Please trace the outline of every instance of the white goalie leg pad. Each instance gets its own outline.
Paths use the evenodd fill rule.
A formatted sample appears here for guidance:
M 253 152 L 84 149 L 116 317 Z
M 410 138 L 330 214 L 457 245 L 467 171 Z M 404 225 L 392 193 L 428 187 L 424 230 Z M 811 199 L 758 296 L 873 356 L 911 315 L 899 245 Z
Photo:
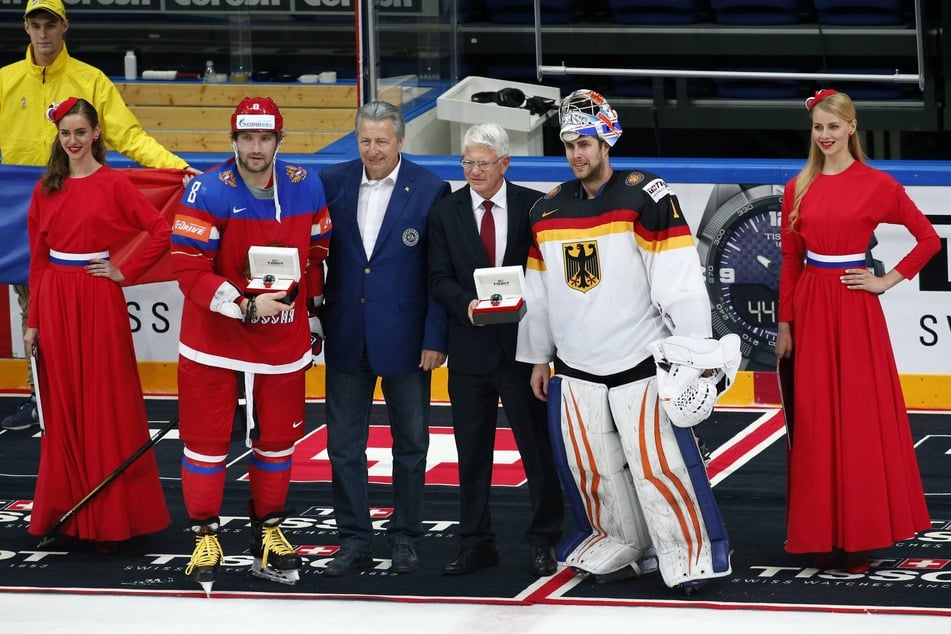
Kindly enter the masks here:
M 657 555 L 659 568 L 666 585 L 674 587 L 687 582 L 730 575 L 729 543 L 692 430 L 673 426 L 660 405 L 655 379 L 650 378 L 609 390 L 609 401 L 641 506 Z
M 566 564 L 593 574 L 608 574 L 631 564 L 640 573 L 636 563 L 651 545 L 650 539 L 620 442 L 610 411 L 607 386 L 561 376 L 560 400 L 561 430 L 568 465 L 580 495 L 580 501 L 592 531 L 566 558 Z

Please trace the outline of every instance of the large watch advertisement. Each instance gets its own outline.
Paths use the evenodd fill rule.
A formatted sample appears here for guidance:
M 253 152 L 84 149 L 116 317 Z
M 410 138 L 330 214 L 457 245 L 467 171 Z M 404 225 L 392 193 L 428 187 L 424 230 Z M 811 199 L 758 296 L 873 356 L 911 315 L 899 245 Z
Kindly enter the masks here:
M 782 187 L 774 185 L 748 185 L 716 184 L 708 200 L 697 232 L 698 249 L 711 304 L 713 332 L 717 338 L 732 332 L 740 337 L 744 361 L 743 370 L 767 370 L 775 368 L 775 350 L 777 331 L 779 274 L 781 256 L 780 247 L 780 212 L 782 200 Z
M 669 165 L 652 165 L 629 159 L 618 159 L 611 162 L 619 170 L 642 167 L 663 175 L 676 195 L 694 235 L 710 301 L 715 336 L 733 332 L 743 340 L 744 370 L 772 370 L 775 366 L 775 346 L 780 256 L 779 215 L 782 196 L 782 184 L 800 168 L 799 162 L 782 171 L 760 169 L 760 161 L 745 168 L 737 162 L 711 161 L 716 167 L 688 161 L 686 168 Z M 902 182 L 922 183 L 905 185 L 910 197 L 932 222 L 942 242 L 942 251 L 929 262 L 918 276 L 895 286 L 880 297 L 900 374 L 948 376 L 951 353 L 951 273 L 951 257 L 947 242 L 951 237 L 951 172 L 898 163 L 885 167 Z M 176 283 L 168 282 L 126 288 L 126 295 L 138 360 L 171 364 L 176 361 L 182 298 Z M 545 192 L 572 176 L 561 158 L 548 166 L 539 166 L 528 160 L 508 171 L 512 181 Z M 878 242 L 873 251 L 874 258 L 882 261 L 886 271 L 894 267 L 914 245 L 913 239 L 903 226 L 881 225 L 875 231 Z M 19 308 L 12 291 L 8 291 L 8 309 L 0 317 L 14 356 L 23 358 Z M 464 184 L 455 157 L 430 160 L 428 165 L 456 189 Z M 34 180 L 23 185 L 19 209 L 7 203 L 8 216 L 17 213 L 24 217 L 16 229 L 25 235 L 25 213 Z M 27 169 L 0 165 L 5 194 L 18 170 Z M 748 184 L 714 181 L 743 176 L 761 176 L 765 179 Z M 321 165 L 304 163 L 316 171 Z

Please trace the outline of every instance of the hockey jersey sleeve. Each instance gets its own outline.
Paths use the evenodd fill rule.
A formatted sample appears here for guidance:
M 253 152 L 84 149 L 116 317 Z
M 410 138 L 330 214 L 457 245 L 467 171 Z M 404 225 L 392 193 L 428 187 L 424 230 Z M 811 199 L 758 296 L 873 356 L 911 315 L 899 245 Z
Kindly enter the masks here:
M 311 229 L 311 237 L 310 248 L 305 275 L 307 292 L 312 304 L 319 306 L 322 302 L 325 273 L 324 268 L 324 262 L 328 254 L 330 241 L 332 233 L 332 222 L 323 191 L 321 186 L 317 210 L 314 214 Z
M 525 273 L 525 286 L 523 290 L 526 307 L 526 313 L 519 324 L 518 332 L 516 357 L 518 361 L 535 364 L 548 363 L 554 359 L 555 347 L 548 311 L 548 293 L 545 276 L 546 266 L 542 253 L 538 246 L 537 237 L 533 228 L 532 235 L 532 243 L 529 248 Z
M 647 271 L 652 302 L 659 312 L 671 333 L 679 336 L 707 338 L 712 336 L 711 313 L 708 295 L 704 286 L 702 268 L 690 228 L 685 219 L 677 197 L 663 180 L 656 177 L 643 185 L 644 198 L 638 206 L 639 217 L 634 229 L 636 241 Z
M 227 278 L 214 271 L 214 264 L 224 221 L 211 212 L 206 199 L 207 187 L 204 182 L 205 177 L 199 176 L 190 182 L 180 202 L 172 225 L 171 244 L 171 258 L 172 270 L 186 299 L 213 310 L 215 303 L 221 300 L 221 292 L 225 291 L 234 298 L 240 296 L 240 291 Z

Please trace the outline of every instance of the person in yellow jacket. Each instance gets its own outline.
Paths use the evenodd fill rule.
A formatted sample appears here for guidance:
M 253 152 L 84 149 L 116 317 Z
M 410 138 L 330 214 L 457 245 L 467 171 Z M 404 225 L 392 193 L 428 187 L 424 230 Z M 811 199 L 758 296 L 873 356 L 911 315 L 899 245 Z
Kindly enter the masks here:
M 26 0 L 24 18 L 25 30 L 30 39 L 25 58 L 0 68 L 0 163 L 41 166 L 47 163 L 52 143 L 56 135 L 56 127 L 49 124 L 46 114 L 50 105 L 72 96 L 84 98 L 99 111 L 102 134 L 109 146 L 145 167 L 185 169 L 192 174 L 199 173 L 145 132 L 135 116 L 124 102 L 116 86 L 97 68 L 69 56 L 63 37 L 70 26 L 62 0 Z M 15 412 L 0 422 L 0 427 L 10 430 L 25 429 L 37 423 L 35 396 L 30 396 Z M 24 318 L 24 328 L 29 298 L 28 286 L 14 286 Z M 33 378 L 28 372 L 28 382 L 33 392 Z

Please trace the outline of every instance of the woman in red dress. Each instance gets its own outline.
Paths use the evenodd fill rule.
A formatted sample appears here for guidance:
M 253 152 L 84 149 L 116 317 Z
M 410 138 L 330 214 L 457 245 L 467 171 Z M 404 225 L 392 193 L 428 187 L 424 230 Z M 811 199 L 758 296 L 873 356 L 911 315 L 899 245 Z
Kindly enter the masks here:
M 59 129 L 43 179 L 35 187 L 27 216 L 31 255 L 29 283 L 31 295 L 24 349 L 30 354 L 36 345 L 39 362 L 39 384 L 45 433 L 40 445 L 40 462 L 29 533 L 41 535 L 150 437 L 126 305 L 120 282 L 135 280 L 167 252 L 171 226 L 125 176 L 105 166 L 105 150 L 95 109 L 85 100 L 72 98 L 51 107 L 48 116 Z M 144 454 L 61 528 L 67 537 L 92 542 L 98 552 L 111 552 L 122 540 L 165 528 L 171 523 L 152 451 Z M 146 247 L 121 270 L 109 261 L 109 249 L 118 239 L 145 230 L 151 237 Z
M 844 566 L 856 574 L 869 570 L 869 551 L 890 546 L 930 526 L 903 396 L 879 295 L 901 281 L 915 276 L 941 246 L 932 226 L 893 177 L 867 165 L 856 133 L 856 107 L 847 95 L 826 88 L 807 100 L 812 122 L 812 141 L 806 167 L 786 185 L 782 208 L 782 255 L 777 356 L 794 358 L 794 424 L 789 459 L 787 537 L 785 548 L 790 553 L 814 553 L 819 567 Z M 879 278 L 865 267 L 865 252 L 879 223 L 903 224 L 918 243 L 889 273 Z

